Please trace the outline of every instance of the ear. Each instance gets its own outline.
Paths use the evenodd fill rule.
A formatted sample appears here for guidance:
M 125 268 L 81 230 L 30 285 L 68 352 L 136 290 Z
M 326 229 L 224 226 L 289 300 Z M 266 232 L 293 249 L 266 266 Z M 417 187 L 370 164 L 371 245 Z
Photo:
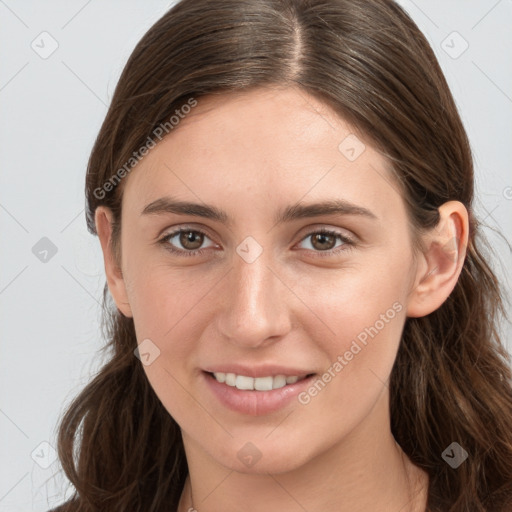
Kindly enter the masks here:
M 425 252 L 420 255 L 414 284 L 409 296 L 407 311 L 407 317 L 424 317 L 439 308 L 449 296 L 455 287 L 464 263 L 468 241 L 469 228 L 468 213 L 464 205 L 458 201 L 450 201 L 443 204 L 439 209 L 440 219 L 437 226 L 423 236 Z
M 102 248 L 107 282 L 110 292 L 117 307 L 124 316 L 129 317 L 133 316 L 130 307 L 126 290 L 126 286 L 120 266 L 121 262 L 117 262 L 113 253 L 112 246 L 112 225 L 113 217 L 112 212 L 109 208 L 102 206 L 98 206 L 95 212 L 95 224 Z

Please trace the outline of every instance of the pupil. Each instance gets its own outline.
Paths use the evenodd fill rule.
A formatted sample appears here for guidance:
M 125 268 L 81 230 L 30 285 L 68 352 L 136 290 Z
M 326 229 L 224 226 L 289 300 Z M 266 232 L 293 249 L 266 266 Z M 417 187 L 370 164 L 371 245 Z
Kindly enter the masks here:
M 317 241 L 319 240 L 320 242 L 320 244 L 325 244 L 326 240 L 327 239 L 331 239 L 331 243 L 332 241 L 332 235 L 322 233 L 316 235 Z M 325 250 L 325 247 L 324 248 Z
M 190 249 L 194 249 L 198 246 L 197 244 L 199 240 L 199 245 L 201 245 L 200 236 L 200 234 L 193 231 L 188 231 L 190 232 L 186 232 L 182 233 L 183 241 L 182 239 L 182 244 Z M 192 243 L 192 247 L 189 246 L 190 243 Z M 194 243 L 195 241 L 195 245 L 194 247 Z M 196 241 L 194 240 L 197 239 Z

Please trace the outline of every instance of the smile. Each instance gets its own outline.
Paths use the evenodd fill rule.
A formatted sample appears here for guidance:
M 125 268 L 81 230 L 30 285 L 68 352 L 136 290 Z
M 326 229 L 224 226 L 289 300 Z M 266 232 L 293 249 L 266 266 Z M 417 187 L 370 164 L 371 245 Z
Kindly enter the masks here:
M 290 369 L 284 371 L 289 375 L 284 375 L 281 368 L 260 368 L 252 371 L 246 368 L 244 372 L 241 367 L 242 372 L 237 373 L 225 371 L 223 372 L 211 369 L 201 372 L 203 381 L 208 391 L 220 404 L 234 412 L 241 414 L 256 416 L 270 414 L 298 403 L 296 399 L 297 395 L 305 390 L 316 377 L 315 373 L 306 374 L 297 369 L 296 373 Z M 249 376 L 245 373 L 260 374 L 257 376 Z
M 288 376 L 280 375 L 260 377 L 253 377 L 231 373 L 215 372 L 213 375 L 217 382 L 222 383 L 240 390 L 247 390 L 268 391 L 281 388 L 287 385 L 294 384 L 300 380 L 305 379 L 308 375 L 298 376 Z

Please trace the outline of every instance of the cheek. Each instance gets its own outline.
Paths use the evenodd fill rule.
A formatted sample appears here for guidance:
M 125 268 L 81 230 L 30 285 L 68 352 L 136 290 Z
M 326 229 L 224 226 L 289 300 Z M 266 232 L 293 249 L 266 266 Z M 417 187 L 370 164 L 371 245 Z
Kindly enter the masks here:
M 158 347 L 158 355 L 152 363 L 143 367 L 152 388 L 166 409 L 179 425 L 188 424 L 198 417 L 204 415 L 204 406 L 190 391 L 193 387 L 197 365 L 196 360 L 202 325 L 199 319 L 205 317 L 209 305 L 207 292 L 212 286 L 208 279 L 190 279 L 190 273 L 176 271 L 160 264 L 153 267 L 145 266 L 143 271 L 132 275 L 132 295 L 130 302 L 132 309 L 136 334 L 138 342 L 149 339 Z
M 163 344 L 166 351 L 177 350 L 191 345 L 187 343 L 173 343 L 174 334 L 178 332 L 182 334 L 185 324 L 191 340 L 194 328 L 199 326 L 199 322 L 194 319 L 205 315 L 209 305 L 208 293 L 216 282 L 206 273 L 199 274 L 190 270 L 180 269 L 173 269 L 168 266 L 160 264 L 152 265 L 146 264 L 138 266 L 139 270 L 130 274 L 130 294 L 129 298 L 139 341 L 141 336 L 153 338 Z
M 358 390 L 356 395 L 359 401 L 368 390 L 369 395 L 379 387 L 379 382 L 385 382 L 391 371 L 397 352 L 403 327 L 405 309 L 401 302 L 390 297 L 374 297 L 375 302 L 365 303 L 362 299 L 350 301 L 341 307 L 335 320 L 329 322 L 335 332 L 335 336 L 317 343 L 322 343 L 324 351 L 329 355 L 329 365 L 324 372 L 324 380 L 335 381 L 342 388 L 350 387 Z M 372 386 L 372 382 L 377 386 Z
M 368 270 L 363 272 L 359 269 L 343 273 L 339 278 L 324 284 L 322 288 L 312 286 L 312 283 L 306 283 L 308 300 L 312 310 L 317 311 L 328 329 L 322 329 L 323 336 L 316 335 L 316 343 L 328 356 L 329 362 L 315 389 L 309 393 L 318 403 L 329 404 L 343 416 L 343 411 L 361 409 L 367 409 L 376 400 L 389 376 L 398 350 L 406 312 L 404 293 L 406 285 L 403 270 L 406 263 L 389 260 L 385 264 L 367 266 Z M 313 397 L 321 394 L 325 395 L 320 400 Z M 313 324 L 309 328 L 312 333 Z M 306 402 L 309 397 L 303 397 Z
M 382 263 L 369 262 L 356 268 L 350 268 L 337 272 L 333 272 L 329 279 L 322 278 L 320 274 L 312 275 L 301 279 L 296 294 L 302 296 L 312 312 L 316 313 L 317 333 L 320 320 L 323 324 L 322 333 L 326 335 L 325 343 L 321 343 L 329 354 L 333 350 L 343 350 L 350 345 L 350 342 L 358 337 L 364 342 L 366 329 L 376 325 L 377 330 L 383 332 L 384 337 L 396 338 L 400 336 L 402 319 L 401 310 L 405 310 L 405 296 L 406 284 L 403 272 L 398 269 L 406 267 L 392 262 Z M 313 332 L 313 320 L 309 320 L 309 329 Z
M 315 418 L 311 435 L 316 436 L 320 427 L 324 432 L 323 437 L 330 440 L 342 437 L 355 429 L 371 412 L 389 385 L 388 379 L 395 360 L 404 319 L 404 309 L 399 301 L 392 303 L 383 300 L 383 309 L 372 305 L 366 308 L 360 303 L 355 304 L 347 303 L 346 310 L 339 314 L 335 327 L 338 336 L 329 343 L 321 339 L 317 343 L 323 343 L 323 351 L 327 353 L 329 362 L 323 371 L 299 397 L 306 431 L 310 429 L 308 418 Z

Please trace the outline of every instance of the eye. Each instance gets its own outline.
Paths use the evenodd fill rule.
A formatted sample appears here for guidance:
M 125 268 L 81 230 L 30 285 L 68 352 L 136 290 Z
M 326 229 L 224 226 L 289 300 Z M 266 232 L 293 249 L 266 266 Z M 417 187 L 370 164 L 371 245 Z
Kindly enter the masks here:
M 302 242 L 310 240 L 310 245 L 316 256 L 324 257 L 325 256 L 332 256 L 351 249 L 355 246 L 355 241 L 343 234 L 338 232 L 322 228 L 322 229 L 311 232 L 302 239 Z M 336 240 L 340 240 L 342 244 L 336 246 Z
M 164 236 L 159 242 L 163 244 L 166 249 L 175 254 L 186 256 L 194 256 L 203 254 L 204 249 L 198 249 L 203 243 L 205 238 L 208 238 L 207 234 L 197 229 L 190 229 L 182 228 Z M 184 250 L 175 247 L 174 243 L 180 243 Z M 178 239 L 173 243 L 170 242 L 174 239 Z
M 200 248 L 204 242 L 205 238 L 209 238 L 207 234 L 197 229 L 181 228 L 166 235 L 158 241 L 170 252 L 182 256 L 197 256 L 201 255 L 205 252 L 205 248 Z M 353 248 L 356 244 L 354 240 L 341 233 L 323 228 L 311 232 L 304 237 L 301 242 L 311 240 L 310 245 L 312 249 L 305 249 L 312 252 L 317 256 L 322 257 L 335 255 Z M 336 247 L 336 240 L 338 240 L 342 243 Z M 177 248 L 176 244 L 180 244 L 184 249 Z

